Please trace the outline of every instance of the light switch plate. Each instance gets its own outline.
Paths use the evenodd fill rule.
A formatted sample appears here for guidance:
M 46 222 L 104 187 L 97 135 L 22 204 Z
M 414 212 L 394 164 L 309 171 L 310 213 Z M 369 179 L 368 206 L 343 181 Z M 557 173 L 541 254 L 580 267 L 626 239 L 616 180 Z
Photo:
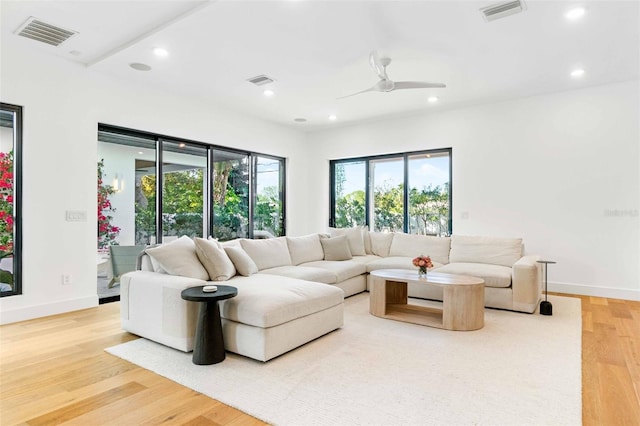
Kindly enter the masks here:
M 66 213 L 66 221 L 71 222 L 86 222 L 87 220 L 87 215 L 86 211 L 82 210 L 67 210 Z

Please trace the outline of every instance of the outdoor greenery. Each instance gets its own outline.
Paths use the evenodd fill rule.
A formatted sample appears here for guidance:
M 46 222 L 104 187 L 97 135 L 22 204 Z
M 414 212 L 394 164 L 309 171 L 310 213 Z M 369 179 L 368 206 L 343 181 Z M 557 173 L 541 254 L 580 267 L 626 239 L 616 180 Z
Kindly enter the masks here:
M 213 237 L 222 241 L 248 236 L 249 194 L 249 172 L 247 162 L 237 161 L 226 161 L 214 164 L 213 179 Z M 204 168 L 193 168 L 164 174 L 162 218 L 164 236 L 203 236 Z M 141 178 L 136 199 L 136 244 L 149 244 L 151 236 L 155 235 L 155 210 L 156 198 L 155 193 L 156 179 L 155 175 L 146 175 Z M 280 235 L 280 218 L 281 203 L 276 187 L 266 187 L 257 197 L 254 213 L 255 229 L 265 229 L 276 235 Z
M 449 198 L 448 183 L 441 186 L 434 186 L 430 185 L 421 189 L 411 188 L 409 192 L 409 206 L 410 232 L 416 234 L 445 235 L 449 233 Z M 402 232 L 404 221 L 404 184 L 393 186 L 387 183 L 374 187 L 373 196 L 373 223 L 372 230 L 377 231 Z M 365 211 L 365 191 L 358 190 L 339 197 L 336 190 L 336 200 L 335 227 L 351 227 L 366 224 Z

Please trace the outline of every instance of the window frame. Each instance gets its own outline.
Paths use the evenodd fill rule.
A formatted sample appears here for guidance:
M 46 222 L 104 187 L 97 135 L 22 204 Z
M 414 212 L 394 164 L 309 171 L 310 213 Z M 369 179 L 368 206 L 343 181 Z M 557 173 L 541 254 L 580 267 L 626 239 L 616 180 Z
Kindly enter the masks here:
M 22 281 L 22 196 L 23 191 L 22 165 L 24 108 L 21 106 L 0 102 L 0 110 L 9 111 L 14 114 L 13 133 L 13 155 L 14 159 L 13 168 L 13 214 L 14 224 L 13 235 L 14 239 L 13 244 L 13 291 L 0 292 L 0 297 L 19 295 L 23 294 Z
M 408 234 L 410 225 L 409 200 L 409 162 L 410 158 L 419 155 L 434 155 L 446 153 L 448 157 L 449 189 L 448 235 L 451 235 L 453 231 L 453 170 L 452 147 L 444 148 L 387 154 L 336 159 L 330 160 L 329 183 L 330 192 L 329 197 L 329 227 L 335 227 L 336 221 L 336 195 L 335 191 L 336 165 L 343 163 L 365 162 L 365 181 L 366 185 L 365 196 L 365 225 L 371 228 L 371 220 L 372 198 L 373 191 L 371 177 L 371 163 L 379 160 L 402 159 L 403 163 L 403 201 L 404 205 L 403 210 L 404 215 L 403 232 Z
M 224 151 L 235 154 L 248 156 L 249 166 L 249 199 L 248 238 L 253 238 L 253 215 L 255 199 L 255 193 L 253 189 L 255 178 L 253 165 L 258 156 L 278 160 L 281 164 L 282 208 L 282 235 L 286 235 L 286 158 L 268 154 L 232 148 L 225 146 L 138 130 L 98 122 L 98 134 L 104 132 L 155 140 L 156 158 L 156 243 L 162 243 L 162 208 L 163 196 L 162 192 L 163 184 L 163 156 L 164 142 L 183 143 L 200 147 L 207 149 L 207 169 L 205 197 L 206 223 L 204 227 L 207 235 L 213 235 L 214 223 L 212 216 L 214 211 L 211 196 L 213 191 L 212 174 L 215 151 Z M 98 135 L 98 142 L 101 140 Z

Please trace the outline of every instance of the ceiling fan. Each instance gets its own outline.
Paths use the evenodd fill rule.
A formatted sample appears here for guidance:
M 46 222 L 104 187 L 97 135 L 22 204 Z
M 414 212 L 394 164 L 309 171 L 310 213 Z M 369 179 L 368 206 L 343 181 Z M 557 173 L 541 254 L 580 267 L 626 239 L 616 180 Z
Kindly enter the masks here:
M 377 51 L 372 51 L 369 58 L 370 64 L 380 79 L 380 81 L 373 86 L 365 90 L 338 98 L 341 99 L 357 95 L 362 93 L 375 91 L 380 92 L 390 92 L 395 90 L 408 89 L 435 88 L 444 88 L 447 86 L 442 83 L 420 82 L 414 81 L 399 81 L 395 82 L 390 80 L 386 72 L 386 68 L 391 62 L 391 58 L 387 57 L 379 57 Z

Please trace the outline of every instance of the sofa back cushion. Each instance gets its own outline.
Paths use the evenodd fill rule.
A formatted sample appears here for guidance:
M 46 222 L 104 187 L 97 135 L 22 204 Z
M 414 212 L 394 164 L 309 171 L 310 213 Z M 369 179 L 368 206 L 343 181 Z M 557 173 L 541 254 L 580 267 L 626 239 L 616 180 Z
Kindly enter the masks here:
M 473 236 L 461 236 L 455 235 L 451 237 L 451 242 L 450 263 L 459 262 L 482 263 L 512 267 L 514 263 L 520 259 L 522 255 L 522 238 L 508 238 Z
M 255 263 L 259 270 L 282 266 L 291 266 L 292 262 L 285 237 L 255 240 L 247 239 L 242 239 L 240 242 L 241 247 Z
M 349 248 L 352 256 L 365 256 L 366 254 L 363 233 L 363 228 L 359 226 L 351 228 L 331 228 L 329 229 L 331 237 L 346 236 L 349 242 Z
M 165 272 L 171 275 L 176 275 L 208 281 L 210 276 L 207 271 L 203 266 L 197 256 L 196 251 L 195 244 L 192 239 L 187 236 L 183 236 L 172 242 L 146 249 L 145 251 L 151 258 L 155 270 L 159 272 Z
M 306 236 L 294 237 L 286 237 L 287 244 L 291 259 L 291 263 L 296 266 L 302 263 L 323 260 L 324 254 L 322 246 L 320 242 L 320 238 L 319 234 L 311 234 Z
M 452 240 L 448 237 L 438 237 L 410 234 L 398 233 L 394 233 L 389 252 L 389 256 L 401 256 L 414 258 L 420 255 L 430 256 L 433 261 L 443 264 L 449 263 L 449 254 Z
M 394 235 L 393 233 L 369 232 L 369 236 L 371 243 L 371 254 L 376 255 L 382 257 L 388 257 L 391 245 Z

